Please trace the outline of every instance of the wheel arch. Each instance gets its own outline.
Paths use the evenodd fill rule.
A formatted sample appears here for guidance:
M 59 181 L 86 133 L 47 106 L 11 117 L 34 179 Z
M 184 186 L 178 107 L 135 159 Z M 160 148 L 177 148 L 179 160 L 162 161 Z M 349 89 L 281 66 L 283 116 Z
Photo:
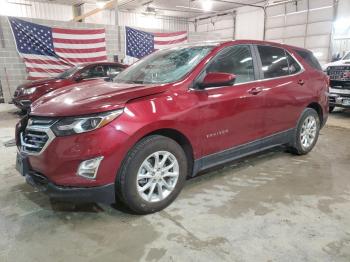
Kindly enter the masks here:
M 189 177 L 192 173 L 193 166 L 194 160 L 194 152 L 193 147 L 189 139 L 183 133 L 176 129 L 170 128 L 164 128 L 160 129 L 154 130 L 146 134 L 142 137 L 141 136 L 140 140 L 146 137 L 153 135 L 160 135 L 175 140 L 183 149 L 186 155 L 188 162 L 189 174 L 188 172 Z
M 321 128 L 324 124 L 323 114 L 324 114 L 322 107 L 319 103 L 315 102 L 310 103 L 307 107 L 307 108 L 311 108 L 314 109 L 317 113 L 319 117 Z

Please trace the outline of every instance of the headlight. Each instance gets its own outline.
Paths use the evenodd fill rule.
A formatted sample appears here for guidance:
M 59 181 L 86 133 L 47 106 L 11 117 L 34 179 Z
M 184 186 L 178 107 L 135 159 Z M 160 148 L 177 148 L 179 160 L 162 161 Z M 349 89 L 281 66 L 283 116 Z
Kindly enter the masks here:
M 29 95 L 35 92 L 36 88 L 35 87 L 31 87 L 33 88 L 23 89 L 23 94 L 25 95 Z
M 75 134 L 82 133 L 94 130 L 102 127 L 106 125 L 123 113 L 123 108 L 118 110 L 112 111 L 90 116 L 84 117 L 71 117 L 65 118 L 59 121 L 53 125 L 52 129 L 54 133 L 58 136 L 65 136 Z

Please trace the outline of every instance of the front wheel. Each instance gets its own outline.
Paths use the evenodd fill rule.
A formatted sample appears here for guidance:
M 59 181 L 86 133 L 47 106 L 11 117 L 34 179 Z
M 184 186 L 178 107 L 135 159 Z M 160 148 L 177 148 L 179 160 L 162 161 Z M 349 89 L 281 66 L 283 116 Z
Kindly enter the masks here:
M 316 143 L 318 139 L 320 127 L 320 121 L 319 117 L 317 113 L 314 109 L 310 108 L 306 108 L 303 112 L 298 122 L 292 143 L 291 148 L 292 153 L 299 155 L 306 154 L 312 150 Z
M 329 106 L 329 113 L 332 113 L 334 111 L 335 107 L 336 106 Z
M 133 211 L 140 214 L 146 214 L 156 212 L 163 209 L 173 202 L 181 190 L 185 182 L 187 175 L 187 162 L 186 155 L 181 146 L 175 141 L 166 137 L 158 135 L 152 135 L 141 140 L 130 150 L 123 162 L 116 180 L 116 188 L 119 199 L 127 205 Z

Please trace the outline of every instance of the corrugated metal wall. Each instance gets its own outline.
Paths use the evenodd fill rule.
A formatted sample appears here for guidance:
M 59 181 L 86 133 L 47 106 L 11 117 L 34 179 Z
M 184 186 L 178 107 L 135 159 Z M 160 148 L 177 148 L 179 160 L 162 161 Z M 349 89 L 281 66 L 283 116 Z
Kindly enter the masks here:
M 187 31 L 188 24 L 187 19 L 183 18 L 148 15 L 138 13 L 120 11 L 118 14 L 118 22 L 120 26 L 128 26 L 142 28 L 151 29 L 155 29 L 159 31 Z M 85 22 L 91 23 L 104 24 L 108 24 L 115 25 L 115 10 L 104 10 L 93 16 L 86 18 Z M 90 11 L 96 8 L 96 6 L 92 4 L 83 4 L 83 13 Z
M 325 63 L 330 59 L 331 53 L 330 47 L 332 31 L 332 25 L 334 18 L 335 9 L 333 0 L 302 0 L 297 2 L 297 4 L 291 3 L 267 8 L 266 15 L 265 39 L 307 48 L 313 51 L 320 61 L 321 63 Z
M 50 2 L 41 2 L 25 0 L 18 0 L 14 1 L 0 0 L 0 15 L 9 16 L 26 17 L 44 19 L 63 21 L 67 21 L 72 19 L 73 15 L 73 11 L 72 6 L 68 5 L 64 5 Z
M 73 17 L 73 9 L 71 5 L 58 4 L 53 2 L 41 2 L 30 0 L 17 0 L 9 3 L 7 0 L 0 0 L 0 15 L 22 17 L 35 18 L 59 21 L 70 21 Z M 138 13 L 126 12 L 119 12 L 119 25 L 123 26 L 126 25 L 142 28 L 149 28 L 156 29 L 160 31 L 180 31 L 184 30 L 187 31 L 188 27 L 187 19 L 183 18 L 146 15 Z M 90 23 L 111 25 L 115 24 L 115 10 L 104 10 L 96 14 L 85 19 L 85 22 Z M 82 9 L 83 13 L 96 8 L 96 5 L 92 4 L 83 4 Z
M 262 40 L 264 35 L 264 12 L 262 8 L 250 7 L 242 7 L 237 9 L 236 30 L 236 39 L 249 39 Z
M 339 54 L 342 56 L 348 51 L 350 51 L 350 1 L 348 0 L 339 0 L 337 11 L 337 15 L 335 24 L 334 29 L 334 37 L 332 43 L 332 47 L 333 55 Z
M 234 10 L 228 10 L 226 15 L 213 16 L 202 20 L 192 21 L 189 25 L 190 37 L 190 41 L 195 42 L 195 41 L 212 40 L 221 40 L 244 39 L 263 39 L 264 25 L 264 12 L 262 8 L 250 7 L 241 7 Z
M 161 31 L 187 31 L 188 25 L 187 19 L 182 18 L 168 17 L 157 17 L 150 15 L 150 16 L 137 13 L 133 13 L 119 12 L 119 26 L 133 26 L 143 28 L 151 28 L 158 29 Z
M 200 17 L 196 20 L 191 22 L 189 26 L 190 34 L 190 42 L 196 42 L 206 40 L 206 41 L 213 40 L 231 40 L 234 38 L 235 22 L 234 24 L 235 15 L 233 11 L 231 11 L 224 14 L 218 16 L 206 17 Z

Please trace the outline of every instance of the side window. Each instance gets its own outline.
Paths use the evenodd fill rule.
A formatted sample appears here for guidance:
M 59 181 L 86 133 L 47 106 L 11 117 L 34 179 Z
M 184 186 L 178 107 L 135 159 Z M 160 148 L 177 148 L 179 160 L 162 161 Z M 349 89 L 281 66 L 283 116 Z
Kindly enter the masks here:
M 262 64 L 262 69 L 264 76 L 264 78 L 271 78 L 289 75 L 289 70 L 288 63 L 285 51 L 283 49 L 275 47 L 269 46 L 258 46 L 258 49 L 260 56 Z
M 108 66 L 108 68 L 107 72 L 110 74 L 117 74 L 122 71 L 123 71 L 123 68 L 116 66 Z
M 122 71 L 123 71 L 123 68 L 118 66 L 110 65 L 108 66 L 106 66 L 107 75 L 109 79 L 107 80 L 111 80 L 115 77 Z
M 312 67 L 317 70 L 322 71 L 322 68 L 317 59 L 313 54 L 312 52 L 302 50 L 294 49 L 295 52 L 300 56 Z
M 213 59 L 207 68 L 205 73 L 214 72 L 218 72 L 235 74 L 236 78 L 235 83 L 242 83 L 255 80 L 254 72 L 254 68 L 253 61 L 250 49 L 250 47 L 246 45 L 238 45 L 234 46 L 225 48 L 218 53 Z
M 301 71 L 301 67 L 298 63 L 291 55 L 287 53 L 287 56 L 289 68 L 289 74 L 295 74 Z
M 82 77 L 85 79 L 91 78 L 106 77 L 107 75 L 106 71 L 104 66 L 100 65 L 96 65 L 98 66 L 94 66 L 90 67 L 81 73 Z

